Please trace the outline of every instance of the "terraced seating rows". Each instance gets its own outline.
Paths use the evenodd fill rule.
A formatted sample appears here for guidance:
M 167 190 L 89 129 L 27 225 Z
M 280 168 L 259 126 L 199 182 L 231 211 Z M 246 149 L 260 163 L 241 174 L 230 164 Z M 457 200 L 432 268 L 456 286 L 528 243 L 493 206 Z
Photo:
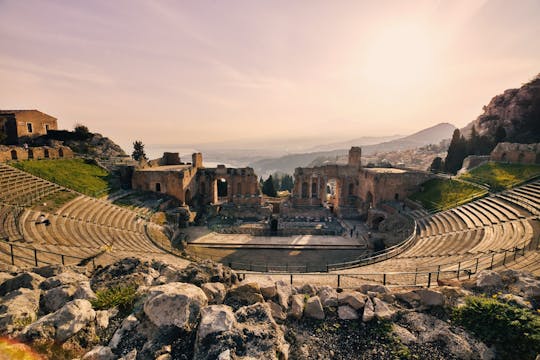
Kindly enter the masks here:
M 0 164 L 0 202 L 6 204 L 22 206 L 28 206 L 34 204 L 42 198 L 59 191 L 63 190 L 63 187 L 43 179 L 37 177 L 4 164 Z

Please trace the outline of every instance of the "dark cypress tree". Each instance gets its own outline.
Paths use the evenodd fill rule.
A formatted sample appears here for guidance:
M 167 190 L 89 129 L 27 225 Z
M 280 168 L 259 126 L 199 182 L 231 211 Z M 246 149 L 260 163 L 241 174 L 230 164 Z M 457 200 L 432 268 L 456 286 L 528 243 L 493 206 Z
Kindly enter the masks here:
M 506 135 L 506 131 L 502 125 L 499 125 L 496 130 L 494 135 L 494 139 L 495 145 L 499 143 L 499 142 L 503 142 L 506 138 L 507 134 Z
M 447 156 L 444 162 L 444 168 L 446 172 L 455 174 L 461 168 L 463 160 L 467 154 L 467 143 L 461 134 L 458 128 L 453 132 L 453 136 L 448 150 Z
M 444 165 L 443 161 L 441 157 L 435 157 L 432 162 L 431 166 L 430 166 L 429 170 L 434 173 L 443 171 L 444 167 Z
M 137 161 L 144 160 L 142 159 L 147 160 L 147 158 L 144 149 L 144 145 L 141 140 L 136 140 L 133 144 L 134 149 L 132 153 L 132 158 Z
M 280 192 L 281 191 L 292 191 L 294 185 L 294 181 L 292 176 L 288 174 L 285 174 L 281 180 Z
M 264 194 L 271 197 L 276 197 L 277 195 L 277 193 L 274 187 L 273 178 L 271 174 L 268 179 L 264 181 L 262 188 L 262 190 L 263 194 Z

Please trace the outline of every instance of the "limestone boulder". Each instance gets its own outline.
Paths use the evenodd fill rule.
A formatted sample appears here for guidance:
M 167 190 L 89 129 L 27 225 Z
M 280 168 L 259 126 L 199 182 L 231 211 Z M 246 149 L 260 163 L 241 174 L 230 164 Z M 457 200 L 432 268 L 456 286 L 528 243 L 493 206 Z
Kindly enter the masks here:
M 405 328 L 419 344 L 424 344 L 429 343 L 441 347 L 447 352 L 453 354 L 456 358 L 463 359 L 494 359 L 494 353 L 487 346 L 470 335 L 460 328 L 453 327 L 447 323 L 428 314 L 417 312 L 410 312 L 403 315 L 399 321 L 399 325 Z
M 129 337 L 129 336 L 136 328 L 140 323 L 136 316 L 132 314 L 123 320 L 120 326 L 113 335 L 110 341 L 108 346 L 113 349 L 117 349 L 120 344 L 124 339 Z
M 386 286 L 377 284 L 362 284 L 357 290 L 365 294 L 368 294 L 368 292 L 375 293 L 389 293 L 390 291 Z
M 190 263 L 186 268 L 177 272 L 178 281 L 186 282 L 200 286 L 204 283 L 215 282 L 219 282 L 230 285 L 234 284 L 238 282 L 238 276 L 234 271 L 220 263 L 217 263 L 210 260 L 202 260 L 204 261 Z
M 314 296 L 317 295 L 318 291 L 317 287 L 311 284 L 305 284 L 298 288 L 296 292 L 299 294 L 302 294 L 310 296 Z
M 362 320 L 364 322 L 368 322 L 373 320 L 375 316 L 375 310 L 374 305 L 370 298 L 367 298 L 364 307 L 363 311 Z
M 385 320 L 391 319 L 394 315 L 396 311 L 392 309 L 390 305 L 376 297 L 374 297 L 373 300 L 374 310 L 374 314 L 378 319 Z
M 396 299 L 403 305 L 408 307 L 411 308 L 416 308 L 420 306 L 420 300 L 421 300 L 420 296 L 417 292 L 413 291 L 408 291 L 404 292 L 400 292 L 395 294 Z
M 265 302 L 259 287 L 259 283 L 254 282 L 249 283 L 241 284 L 230 289 L 225 297 L 224 304 L 231 306 L 235 309 L 239 309 L 241 307 L 251 305 L 260 302 Z
M 445 303 L 445 297 L 441 292 L 429 289 L 418 289 L 420 290 L 415 290 L 415 293 L 419 296 L 420 300 L 420 302 L 422 305 L 430 307 L 435 306 L 443 306 Z
M 84 328 L 95 319 L 95 313 L 89 301 L 81 299 L 77 299 L 70 302 L 65 305 L 60 309 L 39 319 L 35 322 L 23 329 L 22 337 L 28 340 L 43 339 L 52 339 L 59 342 L 63 342 Z
M 489 270 L 483 270 L 478 273 L 476 280 L 476 287 L 483 289 L 487 288 L 492 289 L 498 289 L 503 285 L 501 276 L 497 272 Z
M 197 337 L 194 360 L 235 359 L 267 359 L 272 360 L 287 359 L 288 355 L 288 345 L 285 341 L 283 332 L 280 326 L 278 326 L 272 317 L 270 307 L 265 303 L 256 303 L 239 309 L 234 313 L 235 321 L 228 330 L 211 333 L 204 337 Z M 231 315 L 228 313 L 227 318 Z
M 271 300 L 269 300 L 266 302 L 270 308 L 272 317 L 277 321 L 282 322 L 287 319 L 287 314 L 285 313 L 280 305 Z
M 87 282 L 90 280 L 86 276 L 66 269 L 66 270 L 58 274 L 48 278 L 41 283 L 40 288 L 43 290 L 49 290 L 60 286 L 67 285 L 77 285 L 83 282 Z
M 90 301 L 93 300 L 97 299 L 97 297 L 95 293 L 92 289 L 90 285 L 90 281 L 82 281 L 77 285 L 74 295 L 73 293 L 73 298 L 76 299 L 85 299 Z
M 56 287 L 46 291 L 43 295 L 40 302 L 41 306 L 45 313 L 53 312 L 59 309 L 63 306 L 68 302 L 72 300 L 77 289 L 74 284 L 69 284 Z
M 32 271 L 33 272 L 37 274 L 46 278 L 48 278 L 59 275 L 60 274 L 67 271 L 73 271 L 68 267 L 63 265 L 55 264 L 51 264 L 49 265 L 33 268 Z
M 0 285 L 0 296 L 4 296 L 10 292 L 22 288 L 26 288 L 32 290 L 39 289 L 39 285 L 45 280 L 45 278 L 37 274 L 30 272 L 25 272 L 20 274 L 6 280 Z
M 109 311 L 105 310 L 99 310 L 101 311 L 96 311 L 96 314 L 95 321 L 98 328 L 105 329 L 109 326 L 109 321 L 110 315 Z
M 339 319 L 346 320 L 355 320 L 359 318 L 357 311 L 355 309 L 348 305 L 342 305 L 338 307 L 338 315 Z
M 276 284 L 276 289 L 277 299 L 280 306 L 285 310 L 287 310 L 289 306 L 289 300 L 292 294 L 292 289 L 290 285 L 283 281 L 277 281 Z
M 109 347 L 105 346 L 96 346 L 90 351 L 85 354 L 82 358 L 84 360 L 114 360 L 117 358 Z
M 329 286 L 324 286 L 319 289 L 318 294 L 318 295 L 323 306 L 328 307 L 334 307 L 338 306 L 338 296 L 337 291 L 333 288 Z
M 368 297 L 360 292 L 354 291 L 344 291 L 338 295 L 338 305 L 347 305 L 351 307 L 356 310 L 362 309 L 363 308 Z
M 266 278 L 261 280 L 257 281 L 259 285 L 260 291 L 263 296 L 266 300 L 274 298 L 276 295 L 276 289 L 275 282 L 270 278 Z
M 5 296 L 0 299 L 0 333 L 10 334 L 15 330 L 19 330 L 36 319 L 39 308 L 39 302 L 40 294 L 38 290 L 32 290 L 25 288 L 21 288 L 10 292 Z
M 124 258 L 114 263 L 98 269 L 93 275 L 90 283 L 93 291 L 118 287 L 133 286 L 138 287 L 143 285 L 146 286 L 150 285 L 153 281 L 154 276 L 158 275 L 151 262 L 133 257 L 127 257 L 129 258 Z
M 201 309 L 201 319 L 197 333 L 197 336 L 200 341 L 205 338 L 210 334 L 213 334 L 231 331 L 236 324 L 236 319 L 232 308 L 226 305 L 212 305 Z
M 205 283 L 201 285 L 201 288 L 206 295 L 210 304 L 222 304 L 225 298 L 227 291 L 223 283 Z
M 167 284 L 151 287 L 143 306 L 144 312 L 153 324 L 159 327 L 164 326 L 173 325 L 184 330 L 189 331 L 195 328 L 200 314 L 200 309 L 208 304 L 208 300 L 203 290 L 194 285 L 190 284 L 176 282 Z
M 303 316 L 305 303 L 305 296 L 301 294 L 291 295 L 291 305 L 289 310 L 289 314 L 292 318 L 299 319 Z
M 325 316 L 322 303 L 319 297 L 317 296 L 313 296 L 308 299 L 306 303 L 305 310 L 305 316 L 307 317 L 316 319 L 321 320 L 325 318 Z

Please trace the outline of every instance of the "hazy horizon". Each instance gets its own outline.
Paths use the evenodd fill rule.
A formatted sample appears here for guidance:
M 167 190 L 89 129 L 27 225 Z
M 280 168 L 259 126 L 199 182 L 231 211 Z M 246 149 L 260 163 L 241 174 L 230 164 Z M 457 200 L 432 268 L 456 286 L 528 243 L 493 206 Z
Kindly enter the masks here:
M 136 138 L 151 146 L 162 144 L 182 144 L 186 147 L 237 141 L 239 149 L 250 143 L 264 147 L 280 141 L 325 140 L 329 143 L 366 136 L 407 135 L 442 122 L 461 127 L 476 118 L 491 98 L 509 88 L 519 87 L 540 72 L 540 28 L 540 2 L 532 0 L 514 1 L 338 1 L 259 2 L 253 1 L 214 2 L 134 1 L 18 1 L 0 0 L 0 77 L 5 85 L 0 90 L 0 109 L 35 108 L 58 118 L 60 127 L 70 129 L 78 122 L 113 139 L 128 151 Z

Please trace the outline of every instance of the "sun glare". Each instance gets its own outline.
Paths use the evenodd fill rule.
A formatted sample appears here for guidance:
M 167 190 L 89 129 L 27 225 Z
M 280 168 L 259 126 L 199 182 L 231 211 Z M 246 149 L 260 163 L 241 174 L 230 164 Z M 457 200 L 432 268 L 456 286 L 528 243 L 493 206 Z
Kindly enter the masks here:
M 364 77 L 374 86 L 389 91 L 400 91 L 415 85 L 419 85 L 428 80 L 433 69 L 433 43 L 426 29 L 413 25 L 391 25 L 374 35 L 367 47 L 363 69 Z

